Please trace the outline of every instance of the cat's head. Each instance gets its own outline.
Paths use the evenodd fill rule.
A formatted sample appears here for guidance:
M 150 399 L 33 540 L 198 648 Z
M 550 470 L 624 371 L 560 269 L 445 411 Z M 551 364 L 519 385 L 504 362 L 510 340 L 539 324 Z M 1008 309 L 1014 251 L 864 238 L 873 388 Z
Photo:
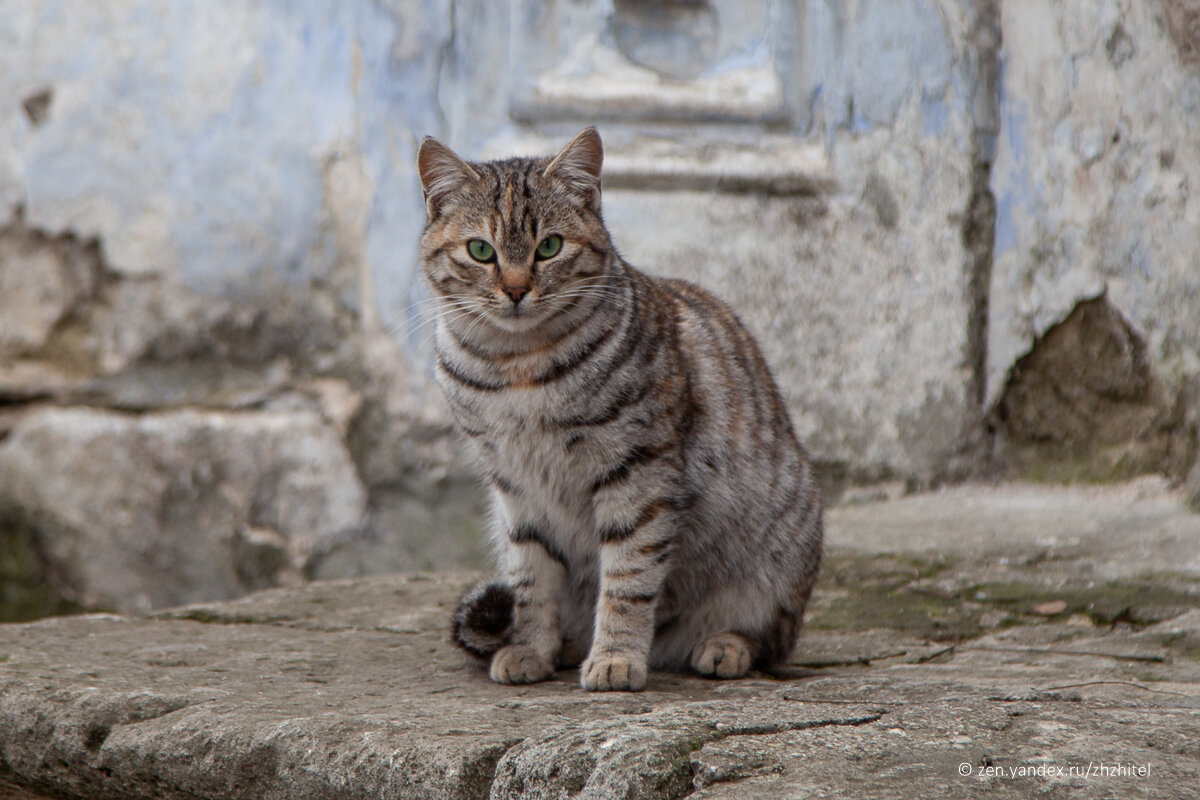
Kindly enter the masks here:
M 589 126 L 554 157 L 522 158 L 470 164 L 433 138 L 423 139 L 417 157 L 428 217 L 422 241 L 425 274 L 433 291 L 452 309 L 483 318 L 511 334 L 526 331 L 595 293 L 588 290 L 602 282 L 611 247 L 600 216 L 600 176 L 603 153 L 599 133 Z

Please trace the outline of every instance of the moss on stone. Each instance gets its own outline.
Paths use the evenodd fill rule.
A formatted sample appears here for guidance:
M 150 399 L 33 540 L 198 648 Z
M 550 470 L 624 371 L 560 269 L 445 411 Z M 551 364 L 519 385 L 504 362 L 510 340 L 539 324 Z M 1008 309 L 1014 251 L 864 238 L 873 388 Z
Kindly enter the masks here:
M 1023 616 L 1039 616 L 1035 610 L 1038 605 L 1054 601 L 1067 603 L 1061 615 L 1084 614 L 1097 624 L 1110 625 L 1119 622 L 1146 625 L 1172 618 L 1192 608 L 1200 608 L 1200 596 L 1180 589 L 1163 580 L 1142 579 L 1133 581 L 1113 581 L 1085 587 L 1071 586 L 1053 588 L 1018 582 L 994 582 L 977 584 L 963 591 L 963 597 Z
M 0 513 L 0 622 L 21 622 L 49 616 L 78 613 L 84 610 L 80 605 L 66 598 L 48 581 L 43 564 L 37 554 L 35 534 L 31 527 L 7 514 Z
M 1176 656 L 1191 660 L 1200 660 L 1200 634 L 1190 633 L 1177 633 L 1164 636 L 1160 643 Z
M 912 588 L 912 583 L 934 577 L 951 565 L 945 557 L 889 554 L 878 556 L 838 553 L 827 556 L 819 589 L 827 590 L 818 594 L 807 624 L 815 629 L 834 630 L 869 630 L 883 628 L 901 631 L 937 641 L 957 641 L 979 635 L 983 629 L 979 620 L 983 608 L 977 604 L 963 603 L 958 597 L 942 597 Z
M 692 756 L 707 744 L 723 737 L 714 730 L 704 728 L 691 735 L 685 735 L 677 740 L 674 753 L 666 755 L 665 763 L 660 765 L 659 778 L 653 789 L 655 798 L 666 800 L 674 800 L 690 794 L 694 789 L 692 781 L 694 768 L 692 762 Z
M 889 629 L 935 641 L 959 641 L 972 638 L 990 629 L 1080 614 L 1103 626 L 1121 622 L 1139 626 L 1170 619 L 1190 609 L 1200 608 L 1200 591 L 1191 591 L 1195 578 L 1171 574 L 1143 574 L 1135 579 L 1083 585 L 1051 587 L 1029 581 L 998 581 L 974 583 L 959 590 L 943 594 L 918 584 L 955 568 L 946 558 L 934 557 L 834 553 L 828 557 L 807 624 L 814 629 L 848 631 Z M 1055 601 L 1066 603 L 1062 612 L 1050 616 L 1037 611 L 1038 606 Z
M 812 628 L 827 630 L 870 630 L 883 628 L 901 631 L 934 641 L 960 641 L 980 635 L 984 629 L 980 622 L 981 608 L 952 599 L 943 599 L 904 588 L 896 590 L 881 590 L 877 587 L 867 587 L 862 591 L 834 598 L 825 606 L 816 608 L 808 623 Z
M 942 555 L 895 554 L 827 553 L 822 568 L 821 583 L 835 587 L 859 587 L 865 585 L 892 588 L 935 577 L 954 564 Z

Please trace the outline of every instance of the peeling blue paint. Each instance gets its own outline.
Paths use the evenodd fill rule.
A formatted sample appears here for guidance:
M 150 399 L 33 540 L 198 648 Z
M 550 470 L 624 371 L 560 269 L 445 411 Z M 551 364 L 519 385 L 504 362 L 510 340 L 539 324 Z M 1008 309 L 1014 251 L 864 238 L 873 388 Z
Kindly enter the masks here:
M 1014 207 L 1020 200 L 1010 193 L 1006 193 L 996 199 L 996 208 L 994 246 L 994 253 L 998 255 L 1017 246 L 1018 241 L 1018 230 L 1014 216 Z
M 1001 128 L 1007 144 L 1013 155 L 1014 160 L 1018 163 L 1026 163 L 1026 130 L 1027 111 L 1023 102 L 1009 97 L 1005 89 L 1005 59 L 1001 57 L 998 85 L 999 105 L 1001 120 Z
M 892 1 L 868 0 L 857 8 L 855 22 L 846 45 L 848 90 L 853 98 L 855 112 L 873 125 L 891 125 L 903 101 L 914 91 L 941 96 L 950 84 L 954 63 L 950 40 L 945 23 L 937 7 L 923 0 Z M 853 128 L 859 131 L 859 121 L 852 120 Z
M 1024 101 L 1010 97 L 1005 89 L 1006 60 L 1001 55 L 998 82 L 998 101 L 1001 124 L 1000 136 L 1010 155 L 1008 172 L 1002 173 L 999 167 L 993 169 L 992 182 L 997 204 L 995 228 L 994 252 L 997 256 L 1017 246 L 1019 241 L 1019 227 L 1016 217 L 1018 209 L 1030 210 L 1034 208 L 1041 193 L 1028 169 L 1026 136 L 1027 110 Z
M 251 0 L 226 7 L 197 0 L 146 0 L 117 21 L 98 4 L 38 3 L 44 36 L 67 30 L 80 38 L 79 46 L 34 54 L 34 44 L 17 41 L 29 50 L 14 63 L 39 64 L 48 83 L 87 91 L 87 104 L 56 103 L 54 116 L 20 150 L 30 212 L 88 197 L 102 198 L 122 221 L 156 216 L 156 204 L 172 203 L 159 215 L 169 234 L 170 258 L 190 288 L 241 294 L 266 275 L 294 284 L 318 280 L 336 267 L 337 242 L 328 241 L 323 166 L 340 153 L 361 159 L 371 183 L 365 249 L 382 320 L 394 324 L 423 292 L 415 258 L 424 212 L 413 161 L 420 136 L 435 134 L 470 156 L 507 124 L 506 75 L 482 75 L 478 64 L 506 64 L 508 5 L 440 0 L 346 0 Z M 807 133 L 814 118 L 827 127 L 817 137 L 845 128 L 861 133 L 892 125 L 900 107 L 919 91 L 926 135 L 940 136 L 963 110 L 961 96 L 948 87 L 962 80 L 939 5 L 929 0 L 866 0 L 856 5 L 814 0 L 804 5 L 803 41 L 794 48 L 804 59 L 812 114 L 799 124 Z M 765 42 L 737 51 L 727 64 L 758 63 L 771 53 Z M 112 42 L 118 35 L 128 58 L 114 59 Z
M 948 124 L 949 112 L 947 104 L 942 98 L 923 95 L 921 105 L 923 121 L 923 132 L 930 136 L 939 136 L 944 133 Z
M 14 39 L 29 52 L 15 56 L 17 63 L 38 65 L 40 74 L 29 78 L 63 90 L 87 93 L 88 103 L 56 104 L 54 116 L 21 149 L 30 217 L 100 197 L 122 221 L 159 214 L 169 236 L 167 260 L 176 265 L 185 284 L 196 290 L 239 295 L 254 291 L 265 275 L 294 285 L 320 279 L 336 266 L 338 244 L 326 241 L 323 165 L 338 154 L 361 155 L 372 183 L 367 252 L 382 309 L 402 304 L 417 276 L 413 268 L 423 215 L 417 178 L 406 162 L 412 159 L 416 134 L 443 134 L 436 90 L 441 45 L 450 38 L 449 1 L 423 0 L 390 5 L 364 0 L 335 4 L 317 0 L 260 0 L 224 10 L 200 2 L 140 3 L 117 21 L 98 6 L 45 3 L 38 10 L 39 37 L 75 35 L 77 46 L 37 50 L 37 40 Z M 113 41 L 122 41 L 123 59 L 113 58 Z M 0 40 L 8 40 L 0 19 Z

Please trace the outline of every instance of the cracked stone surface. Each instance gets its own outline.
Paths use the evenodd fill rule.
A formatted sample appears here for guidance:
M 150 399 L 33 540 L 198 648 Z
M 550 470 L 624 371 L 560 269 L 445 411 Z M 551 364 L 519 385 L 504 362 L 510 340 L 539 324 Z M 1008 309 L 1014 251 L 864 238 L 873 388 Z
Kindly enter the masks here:
M 89 614 L 0 627 L 0 796 L 19 798 L 495 798 L 843 798 L 1082 797 L 1185 798 L 1200 782 L 1200 520 L 1165 483 L 1145 480 L 1115 488 L 1055 490 L 1030 486 L 974 487 L 836 509 L 829 516 L 830 554 L 800 646 L 788 666 L 728 683 L 655 672 L 645 693 L 586 694 L 571 670 L 533 687 L 499 687 L 447 642 L 447 612 L 477 573 L 424 573 L 322 582 L 141 617 Z

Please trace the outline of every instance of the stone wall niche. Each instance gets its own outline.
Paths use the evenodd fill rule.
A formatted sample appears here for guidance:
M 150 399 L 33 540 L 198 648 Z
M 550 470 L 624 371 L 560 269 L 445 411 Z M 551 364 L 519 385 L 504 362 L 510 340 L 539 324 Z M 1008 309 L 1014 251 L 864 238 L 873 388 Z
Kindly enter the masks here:
M 779 123 L 790 119 L 786 87 L 789 77 L 783 43 L 797 39 L 791 6 L 776 0 L 593 0 L 589 2 L 517 0 L 512 17 L 512 49 L 516 80 L 510 106 L 511 117 L 523 123 L 573 119 L 670 122 L 728 122 Z
M 652 70 L 664 78 L 680 81 L 695 80 L 712 64 L 715 56 L 719 23 L 714 4 L 708 0 L 666 0 L 657 3 L 646 0 L 615 0 L 609 21 L 614 40 L 621 53 L 632 62 Z

